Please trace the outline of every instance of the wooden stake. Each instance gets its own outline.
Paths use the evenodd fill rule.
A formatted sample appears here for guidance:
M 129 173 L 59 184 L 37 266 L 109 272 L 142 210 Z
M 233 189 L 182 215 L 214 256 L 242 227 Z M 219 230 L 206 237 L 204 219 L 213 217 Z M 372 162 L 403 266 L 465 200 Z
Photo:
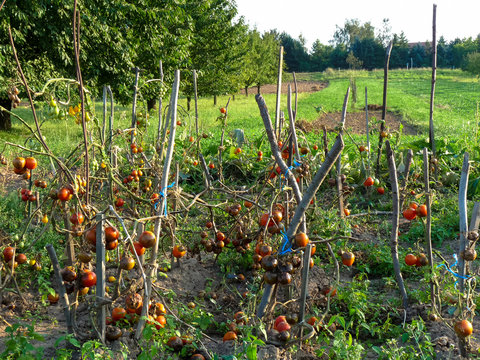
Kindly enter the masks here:
M 436 11 L 437 5 L 433 3 L 433 10 L 432 33 L 432 78 L 431 85 L 429 123 L 429 140 L 433 155 L 433 159 L 437 158 L 435 141 L 434 132 L 433 113 L 434 109 L 434 100 L 436 79 L 437 57 L 436 29 Z M 434 166 L 435 181 L 437 180 L 438 174 L 438 166 L 435 161 Z
M 430 283 L 431 299 L 432 309 L 435 314 L 436 312 L 436 298 L 437 294 L 435 282 L 433 278 L 434 274 L 434 269 L 432 248 L 431 229 L 431 198 L 429 182 L 429 162 L 427 150 L 425 147 L 423 150 L 423 160 L 424 182 L 425 196 L 426 200 L 427 214 L 425 228 L 425 234 L 427 246 L 427 254 L 430 267 L 431 276 Z
M 383 139 L 382 134 L 385 130 L 385 122 L 387 103 L 388 74 L 389 68 L 389 63 L 391 52 L 393 45 L 393 41 L 391 41 L 388 46 L 386 50 L 385 58 L 384 71 L 384 76 L 383 99 L 382 120 L 381 124 L 379 138 L 377 155 L 377 159 L 375 175 L 378 179 L 380 175 L 380 162 L 382 149 Z
M 279 53 L 278 75 L 277 82 L 277 91 L 276 102 L 275 123 L 275 133 L 278 138 L 280 138 L 279 124 L 280 118 L 280 109 L 281 91 L 282 81 L 283 59 L 283 53 L 284 49 L 283 46 L 280 46 Z
M 57 286 L 60 298 L 63 299 L 64 305 L 64 313 L 66 320 L 67 326 L 67 330 L 70 335 L 74 333 L 69 301 L 68 295 L 66 293 L 61 274 L 58 259 L 56 255 L 55 250 L 51 244 L 47 244 L 46 249 L 51 260 L 54 272 L 55 278 L 57 282 Z
M 397 177 L 397 172 L 393 152 L 387 139 L 386 144 L 387 157 L 389 168 L 390 179 L 392 191 L 393 211 L 392 221 L 391 250 L 394 270 L 397 282 L 403 301 L 403 306 L 406 311 L 408 307 L 408 299 L 400 269 L 400 265 L 398 255 L 398 240 L 399 218 L 400 209 L 399 208 L 399 193 Z

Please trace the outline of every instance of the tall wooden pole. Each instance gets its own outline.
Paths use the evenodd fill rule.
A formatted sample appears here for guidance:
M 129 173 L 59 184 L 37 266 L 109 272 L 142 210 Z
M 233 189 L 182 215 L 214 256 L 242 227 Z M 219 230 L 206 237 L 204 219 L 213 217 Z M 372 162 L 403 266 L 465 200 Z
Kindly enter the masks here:
M 432 41 L 432 75 L 431 90 L 430 101 L 429 134 L 429 141 L 432 151 L 434 160 L 436 157 L 436 148 L 434 134 L 433 114 L 434 106 L 434 100 L 436 79 L 437 57 L 436 29 L 436 11 L 437 5 L 433 4 Z M 434 167 L 435 179 L 437 179 L 438 171 L 437 161 L 433 162 Z
M 277 90 L 276 104 L 275 121 L 275 133 L 278 139 L 279 137 L 280 139 L 280 104 L 281 94 L 282 80 L 283 58 L 283 53 L 284 49 L 282 45 L 279 50 L 279 60 L 278 69 Z
M 384 137 L 382 136 L 385 131 L 385 121 L 387 105 L 387 99 L 388 79 L 389 63 L 391 52 L 393 45 L 393 41 L 391 41 L 387 47 L 385 56 L 384 71 L 384 77 L 383 98 L 382 119 L 379 138 L 378 147 L 376 168 L 375 175 L 378 179 L 380 172 L 380 162 L 382 150 L 383 140 Z

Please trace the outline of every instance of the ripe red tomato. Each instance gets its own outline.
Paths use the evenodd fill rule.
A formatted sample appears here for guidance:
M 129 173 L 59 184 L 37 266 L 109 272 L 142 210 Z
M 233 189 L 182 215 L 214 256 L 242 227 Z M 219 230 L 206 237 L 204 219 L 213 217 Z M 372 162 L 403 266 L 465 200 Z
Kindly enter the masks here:
M 135 251 L 138 256 L 142 256 L 145 252 L 146 250 L 139 242 L 135 242 L 133 243 L 134 245 Z M 133 251 L 131 247 L 130 246 L 130 250 L 132 253 L 133 255 Z
M 425 204 L 421 205 L 416 208 L 416 215 L 419 217 L 426 217 L 427 215 L 427 208 Z
M 226 108 L 222 107 L 221 109 L 220 107 L 220 111 L 223 115 L 224 114 L 227 112 Z
M 172 250 L 172 255 L 176 258 L 178 259 L 182 257 L 186 254 L 186 250 L 184 246 L 182 245 L 176 245 Z
M 274 328 L 275 329 L 277 328 L 278 324 L 280 324 L 282 322 L 287 322 L 286 317 L 282 315 L 280 316 L 279 316 L 275 319 Z
M 410 253 L 405 256 L 405 261 L 406 265 L 411 266 L 415 265 L 417 262 L 417 256 L 414 256 L 416 255 Z
M 84 217 L 82 213 L 73 213 L 70 218 L 70 222 L 75 225 L 81 225 L 83 223 L 84 219 Z
M 364 182 L 364 186 L 369 187 L 373 185 L 374 183 L 374 181 L 372 177 L 368 177 Z
M 127 312 L 124 308 L 118 307 L 119 308 L 114 308 L 112 311 L 112 320 L 115 322 L 122 319 L 126 316 Z
M 31 157 L 27 157 L 25 160 L 25 167 L 28 169 L 32 170 L 36 168 L 37 166 L 37 160 L 35 158 Z
M 61 201 L 67 201 L 71 199 L 72 195 L 69 190 L 65 187 L 64 187 L 60 189 L 57 195 L 58 199 Z
M 14 252 L 14 248 L 12 247 L 7 247 L 3 250 L 3 254 L 5 262 L 6 262 L 10 261 L 13 257 Z
M 209 163 L 208 167 L 211 169 L 214 169 L 215 165 L 213 163 Z
M 112 242 L 118 239 L 120 235 L 119 231 L 115 228 L 111 226 L 105 228 L 105 241 L 108 242 Z
M 287 321 L 283 321 L 278 323 L 275 329 L 280 332 L 284 331 L 288 331 L 291 328 Z
M 350 210 L 345 208 L 344 211 L 345 216 L 349 216 L 350 214 Z
M 383 195 L 385 191 L 384 187 L 379 187 L 378 186 L 377 191 L 380 195 Z
M 416 210 L 410 207 L 403 211 L 403 217 L 408 220 L 410 221 L 416 218 Z
M 125 202 L 123 198 L 117 198 L 116 203 L 115 201 L 115 206 L 117 207 L 121 207 L 123 206 Z
M 97 278 L 95 273 L 91 271 L 87 272 L 84 272 L 82 275 L 81 279 L 81 283 L 83 287 L 91 287 L 96 285 Z

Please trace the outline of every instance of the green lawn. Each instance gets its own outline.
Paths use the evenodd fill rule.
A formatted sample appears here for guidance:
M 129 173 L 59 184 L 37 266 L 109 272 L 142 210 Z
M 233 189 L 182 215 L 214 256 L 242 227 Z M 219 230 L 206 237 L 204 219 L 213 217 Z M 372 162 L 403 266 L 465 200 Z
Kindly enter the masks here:
M 480 83 L 477 79 L 459 70 L 438 70 L 434 118 L 436 135 L 443 137 L 454 135 L 467 138 L 471 133 L 477 123 L 475 119 L 477 104 L 480 99 Z M 335 71 L 328 73 L 304 73 L 296 75 L 299 80 L 314 80 L 329 81 L 329 86 L 320 92 L 299 94 L 297 119 L 310 121 L 319 116 L 315 108 L 320 106 L 328 112 L 341 110 L 345 92 L 350 82 L 350 76 L 355 76 L 357 84 L 358 101 L 354 109 L 363 109 L 365 101 L 363 89 L 368 88 L 369 104 L 382 104 L 383 71 L 377 71 Z M 389 110 L 400 114 L 410 123 L 419 126 L 420 130 L 427 134 L 429 115 L 429 102 L 431 82 L 431 71 L 427 69 L 417 70 L 394 70 L 390 72 L 389 82 L 388 103 Z M 264 128 L 255 99 L 254 93 L 249 96 L 238 95 L 229 103 L 228 131 L 243 127 L 248 137 L 260 134 Z M 47 119 L 42 126 L 43 133 L 55 152 L 63 153 L 82 140 L 81 127 L 71 119 L 49 119 L 47 112 L 39 109 L 40 119 Z M 199 119 L 201 131 L 218 132 L 220 123 L 216 119 L 219 114 L 219 108 L 226 105 L 229 96 L 220 96 L 215 107 L 212 98 L 200 98 L 199 103 Z M 0 132 L 0 140 L 23 143 L 29 132 L 14 118 L 12 132 Z M 131 117 L 131 108 L 116 105 L 114 128 L 125 128 L 129 126 Z M 192 109 L 188 114 L 185 110 L 181 112 L 183 121 L 186 125 L 186 133 L 194 133 L 194 114 L 192 101 Z M 158 114 L 152 114 L 147 142 L 153 140 L 157 125 Z M 265 99 L 273 120 L 275 108 L 275 94 L 266 94 Z M 26 107 L 16 110 L 17 114 L 33 124 L 30 112 Z M 97 102 L 95 111 L 101 122 L 101 103 Z M 286 94 L 283 94 L 281 109 L 286 113 Z M 186 110 L 186 98 L 181 97 L 179 104 Z M 289 81 L 292 75 L 286 74 L 285 81 Z

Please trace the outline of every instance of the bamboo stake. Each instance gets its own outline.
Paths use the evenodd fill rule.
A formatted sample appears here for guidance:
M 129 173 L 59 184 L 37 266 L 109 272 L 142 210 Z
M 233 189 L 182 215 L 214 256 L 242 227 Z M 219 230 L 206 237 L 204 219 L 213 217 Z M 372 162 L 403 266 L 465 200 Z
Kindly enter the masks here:
M 305 309 L 307 293 L 308 285 L 308 280 L 310 264 L 311 253 L 312 243 L 308 243 L 306 248 L 303 260 L 302 276 L 302 280 L 300 300 L 299 320 L 300 324 L 304 319 L 305 315 Z
M 157 135 L 155 143 L 157 148 L 159 144 L 161 133 L 162 125 L 162 121 L 163 99 L 161 95 L 158 100 L 159 102 L 159 109 L 158 120 Z M 160 59 L 159 64 L 160 77 L 161 83 L 162 88 L 164 84 L 163 82 L 164 80 L 163 65 L 162 60 L 161 61 Z
M 287 106 L 289 117 L 290 128 L 291 134 L 291 140 L 292 140 L 295 152 L 295 157 L 297 161 L 300 161 L 300 154 L 298 145 L 298 141 L 295 128 L 295 116 L 292 107 L 292 90 L 290 84 L 288 85 L 287 100 Z
M 463 166 L 462 165 L 461 177 L 459 187 L 459 194 L 458 198 L 459 204 L 459 215 L 460 219 L 459 230 L 460 234 L 458 255 L 462 254 L 462 251 L 465 251 L 467 243 L 467 193 L 469 173 L 470 166 L 469 161 L 469 153 L 466 152 L 464 155 Z M 464 291 L 464 281 L 463 277 L 465 276 L 465 261 L 462 256 L 458 256 L 458 270 L 459 276 L 458 280 L 459 290 L 462 294 Z
M 392 191 L 393 207 L 391 243 L 391 250 L 394 270 L 397 282 L 403 301 L 403 306 L 406 312 L 408 306 L 408 299 L 400 269 L 400 265 L 398 255 L 398 240 L 399 218 L 400 209 L 399 208 L 399 194 L 396 168 L 393 151 L 390 146 L 390 143 L 387 139 L 386 144 L 387 157 L 389 168 L 390 179 Z
M 366 129 L 367 149 L 367 161 L 368 167 L 367 172 L 367 176 L 370 176 L 371 169 L 370 156 L 371 149 L 370 146 L 369 122 L 368 107 L 368 96 L 367 87 L 365 87 L 365 104 L 366 124 Z
M 105 296 L 105 254 L 106 250 L 105 245 L 105 240 L 104 225 L 105 217 L 104 213 L 96 214 L 96 223 L 97 221 L 96 230 L 96 274 L 97 278 L 96 289 L 96 300 L 98 306 L 101 299 Z M 97 314 L 97 325 L 100 338 L 103 343 L 105 342 L 106 318 L 106 309 L 104 304 L 98 307 Z
M 167 198 L 167 187 L 171 163 L 172 162 L 175 140 L 177 113 L 178 96 L 180 81 L 180 71 L 176 69 L 172 91 L 170 106 L 171 110 L 170 133 L 168 148 L 164 164 L 162 177 L 161 181 L 160 190 L 164 194 L 162 198 L 159 206 L 156 211 L 157 216 L 162 215 L 166 216 L 163 212 L 166 206 Z M 146 288 L 146 295 L 143 303 L 148 304 L 151 297 L 151 293 L 152 281 L 156 278 L 157 260 L 159 242 L 161 227 L 161 218 L 158 218 L 155 222 L 154 233 L 157 240 L 153 248 L 149 266 L 150 267 L 149 272 L 145 286 Z M 145 318 L 148 314 L 148 305 L 142 308 L 141 316 L 136 331 L 136 339 L 140 339 L 145 323 Z
M 410 148 L 407 153 L 407 155 L 405 163 L 404 162 L 405 168 L 402 183 L 400 189 L 401 191 L 400 196 L 399 209 L 403 208 L 404 201 L 406 197 L 405 190 L 408 179 L 413 157 L 413 152 Z
M 195 124 L 197 143 L 197 156 L 200 151 L 199 133 L 198 114 L 198 100 L 197 81 L 197 75 L 196 70 L 193 70 L 193 82 L 194 92 L 195 112 Z
M 343 188 L 343 184 L 341 178 L 341 155 L 337 159 L 336 167 L 337 172 L 336 177 L 336 184 L 338 200 L 338 205 L 340 218 L 344 218 L 344 211 Z M 350 86 L 345 94 L 344 100 L 341 118 L 341 124 L 339 132 L 340 136 L 342 136 L 345 122 L 349 96 L 350 92 Z

